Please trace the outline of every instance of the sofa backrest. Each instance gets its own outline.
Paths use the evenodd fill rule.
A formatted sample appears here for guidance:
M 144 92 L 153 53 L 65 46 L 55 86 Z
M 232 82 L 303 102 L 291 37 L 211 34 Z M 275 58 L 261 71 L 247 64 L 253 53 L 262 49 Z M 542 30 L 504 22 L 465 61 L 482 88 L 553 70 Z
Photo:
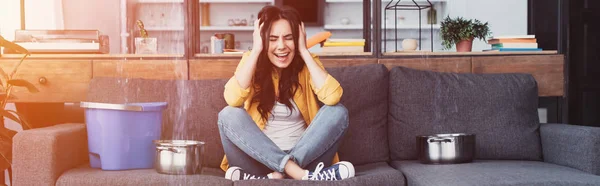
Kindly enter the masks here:
M 121 104 L 128 102 L 168 102 L 168 107 L 163 115 L 163 120 L 162 139 L 171 139 L 198 140 L 206 142 L 205 150 L 206 154 L 205 159 L 205 164 L 209 167 L 218 168 L 224 155 L 219 135 L 217 123 L 218 112 L 227 105 L 223 98 L 225 79 L 211 80 L 196 80 L 192 81 L 182 80 L 159 80 L 137 79 L 101 78 L 94 78 L 91 82 L 87 100 L 92 102 L 115 103 Z
M 539 133 L 539 119 L 537 111 L 538 103 L 538 91 L 535 79 L 530 74 L 469 74 L 447 73 L 417 70 L 401 67 L 391 68 L 389 91 L 390 106 L 388 123 L 389 127 L 390 154 L 392 160 L 413 160 L 417 158 L 416 136 L 446 133 L 472 133 L 476 135 L 476 159 L 485 159 L 541 160 L 541 147 Z
M 91 80 L 87 101 L 108 103 L 145 102 L 151 102 L 164 101 L 168 102 L 168 107 L 164 113 L 162 135 L 162 139 L 173 139 L 200 140 L 206 142 L 206 155 L 205 160 L 208 167 L 218 168 L 224 154 L 217 125 L 217 115 L 227 105 L 223 97 L 224 85 L 228 79 L 204 80 L 160 80 L 115 78 L 99 77 Z M 388 76 L 388 72 L 384 65 L 363 65 L 365 66 L 328 68 L 329 73 L 339 81 L 345 91 L 340 102 L 349 109 L 350 125 L 339 150 L 340 159 L 352 162 L 357 165 L 374 162 L 388 161 L 389 157 L 387 140 Z
M 349 127 L 338 151 L 341 160 L 349 161 L 356 165 L 385 161 L 389 160 L 389 155 L 387 131 L 388 92 L 389 80 L 388 70 L 383 64 L 371 64 L 365 65 L 347 67 L 327 68 L 328 72 L 339 81 L 344 91 L 343 95 L 340 101 L 348 110 L 349 114 Z

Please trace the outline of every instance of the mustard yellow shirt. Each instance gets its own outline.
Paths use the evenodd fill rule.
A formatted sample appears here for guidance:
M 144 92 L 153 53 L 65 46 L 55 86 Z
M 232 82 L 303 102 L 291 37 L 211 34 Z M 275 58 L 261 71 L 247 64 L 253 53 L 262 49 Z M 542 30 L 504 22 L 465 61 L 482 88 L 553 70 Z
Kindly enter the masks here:
M 293 99 L 308 126 L 317 114 L 319 107 L 317 99 L 326 105 L 336 105 L 340 100 L 343 94 L 343 90 L 339 83 L 335 78 L 328 74 L 324 84 L 321 88 L 317 89 L 313 83 L 307 66 L 305 65 L 303 69 L 298 75 L 299 84 L 301 85 L 302 89 L 298 89 L 293 97 Z M 260 114 L 257 109 L 258 103 L 252 103 L 252 99 L 254 92 L 252 85 L 246 89 L 241 88 L 234 74 L 225 85 L 224 98 L 229 106 L 238 107 L 243 107 L 261 130 L 263 130 L 266 124 L 266 121 L 262 120 Z M 243 55 L 241 60 L 236 69 L 235 74 L 243 66 L 250 54 L 249 52 L 243 53 Z M 277 73 L 273 73 L 273 80 L 275 91 L 278 91 L 279 79 Z M 224 157 L 221 164 L 221 168 L 225 171 L 228 169 L 229 165 L 226 157 Z M 323 70 L 324 67 L 316 55 L 312 54 L 314 60 Z M 340 162 L 337 154 L 333 158 L 333 163 Z

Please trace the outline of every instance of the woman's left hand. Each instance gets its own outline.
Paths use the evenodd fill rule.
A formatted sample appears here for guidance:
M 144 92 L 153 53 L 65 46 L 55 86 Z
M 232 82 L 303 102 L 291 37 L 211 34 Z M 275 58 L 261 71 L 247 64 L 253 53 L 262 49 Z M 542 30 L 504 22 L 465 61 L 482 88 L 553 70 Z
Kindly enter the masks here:
M 300 53 L 303 53 L 308 52 L 307 44 L 306 39 L 307 41 L 306 34 L 304 24 L 303 22 L 302 22 L 299 27 L 299 35 L 298 48 Z

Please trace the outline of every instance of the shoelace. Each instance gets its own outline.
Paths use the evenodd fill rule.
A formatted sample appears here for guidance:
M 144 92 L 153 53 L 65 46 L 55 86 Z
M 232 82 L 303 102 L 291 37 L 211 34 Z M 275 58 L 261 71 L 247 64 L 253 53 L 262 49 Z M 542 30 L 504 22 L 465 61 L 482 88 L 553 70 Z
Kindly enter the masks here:
M 322 162 L 320 162 L 315 169 L 313 173 L 310 177 L 309 180 L 337 180 L 336 174 L 335 173 L 335 169 L 332 168 L 322 172 L 323 166 L 324 168 L 324 163 Z
M 265 177 L 258 177 L 254 175 L 246 173 L 244 173 L 243 178 L 244 176 L 244 180 L 257 179 L 268 179 Z

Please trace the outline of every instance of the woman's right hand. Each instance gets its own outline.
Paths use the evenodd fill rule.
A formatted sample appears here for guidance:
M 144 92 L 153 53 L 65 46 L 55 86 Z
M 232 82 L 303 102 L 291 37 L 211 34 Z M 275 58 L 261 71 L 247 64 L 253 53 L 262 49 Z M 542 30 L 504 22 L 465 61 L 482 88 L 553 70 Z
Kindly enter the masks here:
M 263 43 L 261 35 L 261 31 L 264 24 L 259 25 L 260 21 L 260 19 L 256 19 L 254 25 L 253 40 L 253 44 L 252 51 L 257 53 L 257 54 L 261 52 L 263 48 Z

